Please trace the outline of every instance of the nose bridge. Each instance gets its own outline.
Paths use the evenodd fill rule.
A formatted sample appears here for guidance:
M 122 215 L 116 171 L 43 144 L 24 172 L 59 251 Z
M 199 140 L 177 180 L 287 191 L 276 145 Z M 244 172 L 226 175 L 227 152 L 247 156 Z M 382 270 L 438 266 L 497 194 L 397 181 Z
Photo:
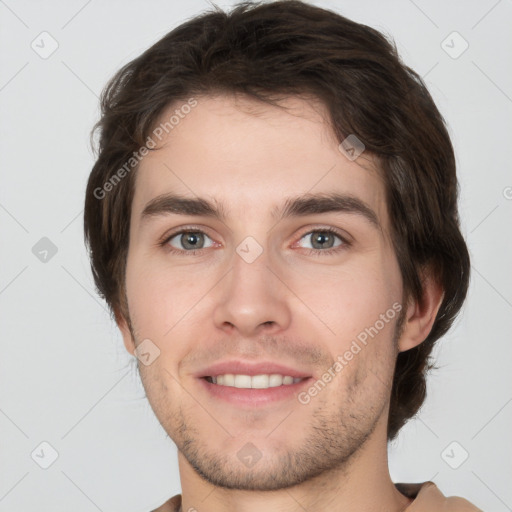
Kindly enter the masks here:
M 237 245 L 231 261 L 231 270 L 224 281 L 220 296 L 215 307 L 214 318 L 217 327 L 222 328 L 229 326 L 235 327 L 246 336 L 253 334 L 264 324 L 268 327 L 272 324 L 274 331 L 286 328 L 290 321 L 290 313 L 286 289 L 274 274 L 278 269 L 271 269 L 275 264 L 275 260 L 267 249 L 265 242 L 261 243 L 251 236 L 247 236 Z
M 263 246 L 252 237 L 247 237 L 237 246 L 232 259 L 232 267 L 231 278 L 232 294 L 240 294 L 246 300 L 250 298 L 249 295 L 268 294 L 275 290 L 275 283 L 272 291 L 271 289 L 270 276 L 274 275 L 270 272 L 271 258 L 267 246 Z

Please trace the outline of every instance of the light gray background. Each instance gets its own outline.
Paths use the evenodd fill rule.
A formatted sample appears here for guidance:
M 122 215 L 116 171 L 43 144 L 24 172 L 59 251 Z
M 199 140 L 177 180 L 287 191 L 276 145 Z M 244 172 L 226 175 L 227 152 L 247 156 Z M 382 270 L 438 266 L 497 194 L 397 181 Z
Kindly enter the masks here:
M 131 356 L 127 354 L 101 300 L 95 294 L 83 241 L 82 214 L 85 183 L 94 159 L 88 143 L 89 131 L 98 117 L 98 94 L 111 75 L 178 24 L 208 7 L 206 0 L 189 1 L 186 5 L 172 1 L 0 1 L 0 226 L 1 246 L 0 285 L 1 336 L 0 379 L 0 512 L 62 511 L 85 512 L 103 511 L 146 512 L 180 491 L 175 448 L 158 423 L 144 397 Z M 417 418 L 408 423 L 390 449 L 390 466 L 394 481 L 411 482 L 433 480 L 446 495 L 462 495 L 487 511 L 512 511 L 512 447 L 510 437 L 512 389 L 510 377 L 512 310 L 511 246 L 512 180 L 509 154 L 512 119 L 512 74 L 510 70 L 512 1 L 326 1 L 313 1 L 392 35 L 405 62 L 422 74 L 448 124 L 457 153 L 461 191 L 460 207 L 464 234 L 470 247 L 473 275 L 468 299 L 460 319 L 434 352 L 440 369 L 430 377 L 428 400 Z M 48 237 L 59 251 L 43 263 L 31 250 L 42 237 Z M 48 50 L 51 42 L 42 32 L 47 31 L 60 47 L 45 60 L 31 48 L 32 41 Z M 47 441 L 59 455 L 47 470 L 38 465 L 52 460 Z M 470 46 L 459 58 L 452 58 L 464 45 L 455 30 Z M 227 7 L 235 2 L 221 0 L 217 5 Z

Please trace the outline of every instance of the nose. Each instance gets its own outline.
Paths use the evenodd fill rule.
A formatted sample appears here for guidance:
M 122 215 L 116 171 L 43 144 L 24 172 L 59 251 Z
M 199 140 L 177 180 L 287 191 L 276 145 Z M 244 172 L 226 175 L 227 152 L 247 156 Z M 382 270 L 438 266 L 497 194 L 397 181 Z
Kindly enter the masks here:
M 249 337 L 264 334 L 276 334 L 288 328 L 291 321 L 290 299 L 294 296 L 283 282 L 277 265 L 272 265 L 267 253 L 263 251 L 254 261 L 246 260 L 237 253 L 233 257 L 231 270 L 220 283 L 213 316 L 216 327 L 227 333 Z

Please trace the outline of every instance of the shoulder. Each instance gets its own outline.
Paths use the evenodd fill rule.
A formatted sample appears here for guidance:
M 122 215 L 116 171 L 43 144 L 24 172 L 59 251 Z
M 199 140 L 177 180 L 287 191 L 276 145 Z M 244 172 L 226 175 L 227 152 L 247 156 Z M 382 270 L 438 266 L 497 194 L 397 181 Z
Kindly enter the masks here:
M 432 511 L 441 512 L 483 512 L 483 511 L 462 497 L 457 497 L 453 496 L 447 497 L 443 495 L 435 483 L 428 481 L 423 483 L 409 484 L 399 483 L 395 485 L 400 492 L 414 500 L 406 510 L 406 512 L 428 512 Z
M 173 497 L 157 508 L 151 511 L 152 512 L 177 512 L 180 510 L 181 504 L 181 494 L 178 494 Z

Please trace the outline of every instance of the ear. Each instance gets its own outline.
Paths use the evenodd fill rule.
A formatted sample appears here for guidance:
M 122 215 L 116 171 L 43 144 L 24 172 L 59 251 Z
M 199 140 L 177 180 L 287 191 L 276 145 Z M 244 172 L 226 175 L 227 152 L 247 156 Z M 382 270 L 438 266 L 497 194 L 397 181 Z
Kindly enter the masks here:
M 423 295 L 420 301 L 410 300 L 408 304 L 402 332 L 398 344 L 399 352 L 406 351 L 419 345 L 427 338 L 432 328 L 444 296 L 444 291 L 431 272 L 427 271 L 422 273 Z
M 135 348 L 135 344 L 128 321 L 117 307 L 114 312 L 116 323 L 121 332 L 126 350 L 132 355 L 134 355 Z

